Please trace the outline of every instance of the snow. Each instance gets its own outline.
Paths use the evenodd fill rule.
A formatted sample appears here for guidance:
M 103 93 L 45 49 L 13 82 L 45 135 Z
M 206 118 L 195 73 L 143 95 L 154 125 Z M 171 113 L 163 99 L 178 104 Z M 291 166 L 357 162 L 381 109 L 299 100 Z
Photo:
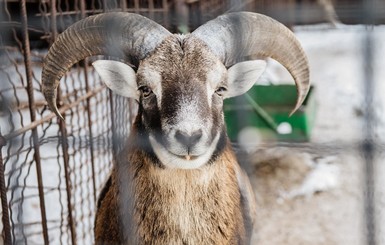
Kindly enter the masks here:
M 374 159 L 374 185 L 377 244 L 385 244 L 385 213 L 382 208 L 385 201 L 385 189 L 383 182 L 385 171 L 382 146 L 384 141 L 385 133 L 384 95 L 385 90 L 383 62 L 385 55 L 385 26 L 368 27 L 364 26 L 349 26 L 338 24 L 334 30 L 323 25 L 313 26 L 301 26 L 294 29 L 309 58 L 311 77 L 317 102 L 316 124 L 312 133 L 311 143 L 303 148 L 290 148 L 290 144 L 285 148 L 260 149 L 250 156 L 250 162 L 255 165 L 255 188 L 260 212 L 254 240 L 255 244 L 358 244 L 365 244 L 366 231 L 365 224 L 365 167 L 366 161 L 359 145 L 366 139 L 368 130 L 366 118 L 371 114 L 367 112 L 373 110 L 372 120 L 369 125 L 373 132 L 371 142 L 376 144 Z M 276 83 L 291 81 L 288 73 L 276 62 L 270 61 L 268 69 L 264 76 L 265 82 L 272 79 Z M 373 86 L 373 94 L 369 96 L 365 93 L 368 85 Z M 372 53 L 366 53 L 369 43 Z M 368 107 L 367 101 L 372 102 Z M 322 147 L 329 149 L 325 151 Z
M 315 162 L 313 169 L 308 173 L 300 187 L 290 191 L 290 192 L 282 194 L 282 198 L 293 198 L 303 196 L 309 198 L 317 192 L 328 191 L 338 187 L 339 183 L 339 178 L 340 178 L 339 174 L 340 170 L 338 165 L 335 164 L 336 157 L 326 157 Z

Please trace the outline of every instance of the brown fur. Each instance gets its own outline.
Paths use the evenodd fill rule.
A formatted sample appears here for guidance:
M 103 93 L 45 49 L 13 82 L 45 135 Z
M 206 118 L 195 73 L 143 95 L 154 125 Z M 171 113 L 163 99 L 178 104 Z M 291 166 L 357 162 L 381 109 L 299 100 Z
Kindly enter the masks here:
M 95 233 L 97 244 L 130 244 L 134 243 L 141 244 L 245 244 L 249 242 L 246 236 L 246 223 L 243 212 L 249 210 L 244 208 L 241 202 L 241 193 L 237 182 L 237 173 L 239 167 L 236 163 L 235 157 L 231 149 L 226 149 L 223 153 L 215 162 L 200 169 L 192 170 L 180 170 L 162 169 L 153 164 L 152 158 L 142 151 L 125 151 L 119 158 L 128 160 L 120 163 L 113 171 L 111 184 L 101 202 L 96 218 Z M 133 183 L 122 187 L 133 191 L 131 192 L 123 191 L 117 187 L 119 182 Z M 121 210 L 131 206 L 121 202 L 133 202 L 134 210 Z M 126 235 L 123 226 L 127 229 L 134 227 L 134 232 Z M 122 217 L 129 217 L 133 220 L 121 220 Z M 126 237 L 133 234 L 137 237 L 136 243 L 133 237 Z M 131 179 L 126 182 L 127 175 Z

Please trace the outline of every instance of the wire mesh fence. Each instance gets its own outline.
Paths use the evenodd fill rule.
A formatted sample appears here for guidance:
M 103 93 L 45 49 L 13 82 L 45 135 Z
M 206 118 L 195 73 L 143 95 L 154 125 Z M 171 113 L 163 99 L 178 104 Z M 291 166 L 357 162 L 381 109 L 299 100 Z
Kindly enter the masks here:
M 149 17 L 172 31 L 188 32 L 218 15 L 229 11 L 246 10 L 268 14 L 290 26 L 298 24 L 309 24 L 327 21 L 334 24 L 340 21 L 347 23 L 379 24 L 384 22 L 385 6 L 379 1 L 334 1 L 335 8 L 328 12 L 325 4 L 332 1 L 228 1 L 218 0 L 208 1 L 190 0 L 184 1 L 152 0 L 119 0 L 111 1 L 103 0 L 77 1 L 59 0 L 13 1 L 0 1 L 0 83 L 0 185 L 2 206 L 2 238 L 5 244 L 93 244 L 93 228 L 97 197 L 109 175 L 115 155 L 123 144 L 135 115 L 135 104 L 131 101 L 115 95 L 108 91 L 90 66 L 90 59 L 82 61 L 69 71 L 63 79 L 59 92 L 58 102 L 60 110 L 65 117 L 65 121 L 58 120 L 54 114 L 47 108 L 41 89 L 40 78 L 42 61 L 47 50 L 59 33 L 78 20 L 93 14 L 111 11 L 121 11 L 138 13 Z M 376 244 L 375 236 L 374 175 L 373 158 L 378 148 L 382 149 L 381 144 L 372 140 L 374 115 L 368 114 L 365 119 L 367 132 L 361 150 L 366 161 L 365 204 L 366 210 L 367 244 Z M 373 64 L 367 62 L 364 70 L 366 83 L 364 85 L 367 111 L 371 111 L 374 90 L 371 77 Z M 313 144 L 296 144 L 295 147 L 312 151 L 321 151 L 330 146 Z M 365 60 L 371 60 L 372 48 L 371 37 L 368 33 L 365 45 Z M 342 149 L 351 151 L 356 145 L 338 146 Z M 333 151 L 338 147 L 333 144 Z
M 3 29 L 9 37 L 2 36 L 2 83 L 1 87 L 2 113 L 2 134 L 7 144 L 2 149 L 4 153 L 2 160 L 5 172 L 5 186 L 8 196 L 8 205 L 4 201 L 3 210 L 9 210 L 9 219 L 3 214 L 4 236 L 6 244 L 39 244 L 43 239 L 45 244 L 62 244 L 91 243 L 94 214 L 97 193 L 101 188 L 110 171 L 112 159 L 112 132 L 125 134 L 130 117 L 129 102 L 118 97 L 114 98 L 104 87 L 94 73 L 87 68 L 88 64 L 84 63 L 77 66 L 65 78 L 59 94 L 66 121 L 57 121 L 47 109 L 41 92 L 40 77 L 42 60 L 47 46 L 55 39 L 57 34 L 67 26 L 86 15 L 105 11 L 103 2 L 91 2 L 89 8 L 85 8 L 85 1 L 73 3 L 69 1 L 61 2 L 47 1 L 25 2 L 20 3 L 2 2 L 3 12 Z M 8 27 L 8 23 L 16 23 L 16 28 Z M 110 129 L 117 126 L 124 130 L 116 131 Z M 28 31 L 28 26 L 34 26 L 32 32 Z M 112 110 L 119 110 L 120 114 L 114 114 Z

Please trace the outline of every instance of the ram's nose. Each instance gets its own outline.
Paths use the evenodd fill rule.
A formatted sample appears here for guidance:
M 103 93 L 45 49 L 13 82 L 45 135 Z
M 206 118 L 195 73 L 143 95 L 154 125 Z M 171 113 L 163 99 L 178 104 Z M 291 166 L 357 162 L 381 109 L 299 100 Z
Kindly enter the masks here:
M 176 140 L 188 148 L 190 148 L 196 145 L 202 137 L 202 130 L 200 129 L 191 133 L 186 132 L 179 130 L 176 131 L 175 136 Z

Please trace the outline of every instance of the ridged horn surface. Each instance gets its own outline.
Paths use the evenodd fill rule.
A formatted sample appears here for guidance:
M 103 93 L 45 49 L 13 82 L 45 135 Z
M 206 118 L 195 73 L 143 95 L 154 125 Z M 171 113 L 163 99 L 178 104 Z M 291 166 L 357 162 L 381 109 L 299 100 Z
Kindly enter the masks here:
M 108 56 L 122 58 L 136 66 L 140 60 L 144 58 L 158 46 L 171 33 L 155 22 L 145 17 L 133 13 L 111 12 L 88 17 L 75 23 L 59 35 L 49 50 L 47 55 L 44 61 L 42 73 L 42 89 L 49 106 L 58 116 L 62 118 L 56 105 L 56 90 L 59 84 L 61 78 L 73 64 L 87 57 L 98 55 L 106 55 Z
M 309 78 L 309 68 L 307 58 L 299 42 L 291 31 L 286 27 L 277 21 L 267 16 L 255 13 L 247 12 L 240 12 L 236 13 L 231 13 L 220 16 L 195 30 L 192 35 L 199 38 L 207 44 L 214 54 L 218 56 L 227 68 L 240 61 L 258 58 L 264 58 L 269 57 L 275 59 L 285 67 L 294 78 L 297 88 L 297 101 L 295 106 L 290 115 L 294 113 L 301 105 L 305 99 L 310 87 Z

